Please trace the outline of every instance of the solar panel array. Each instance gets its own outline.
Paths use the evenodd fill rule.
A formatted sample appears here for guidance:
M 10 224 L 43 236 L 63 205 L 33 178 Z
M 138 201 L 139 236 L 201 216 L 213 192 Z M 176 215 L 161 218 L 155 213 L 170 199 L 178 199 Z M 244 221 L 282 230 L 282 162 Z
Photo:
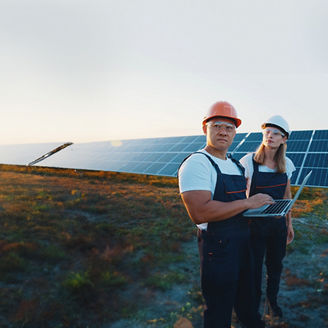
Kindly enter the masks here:
M 158 138 L 123 140 L 122 141 L 82 143 L 73 144 L 42 160 L 38 165 L 52 167 L 111 171 L 176 177 L 178 168 L 183 159 L 193 152 L 203 148 L 206 143 L 206 137 L 202 135 L 193 136 Z M 293 161 L 296 168 L 291 181 L 293 185 L 299 185 L 306 173 L 312 170 L 313 172 L 307 185 L 311 186 L 328 187 L 328 130 L 308 130 L 304 131 L 293 131 L 287 143 L 287 156 Z M 0 146 L 0 163 L 25 165 L 42 156 L 59 144 L 40 144 L 40 153 L 36 153 L 36 145 L 30 145 L 31 157 L 27 158 L 29 145 L 9 146 Z M 262 135 L 259 131 L 251 133 L 238 133 L 229 149 L 235 158 L 239 159 L 247 153 L 255 151 L 262 141 Z M 49 145 L 45 152 L 46 145 Z
M 312 170 L 313 171 L 309 180 L 306 186 L 328 187 L 328 130 L 306 130 L 302 131 L 293 131 L 290 136 L 287 142 L 287 155 L 293 162 L 296 168 L 291 180 L 291 185 L 300 185 L 303 179 L 308 172 Z M 234 157 L 238 159 L 250 152 L 255 151 L 262 141 L 262 133 L 250 133 L 235 150 Z

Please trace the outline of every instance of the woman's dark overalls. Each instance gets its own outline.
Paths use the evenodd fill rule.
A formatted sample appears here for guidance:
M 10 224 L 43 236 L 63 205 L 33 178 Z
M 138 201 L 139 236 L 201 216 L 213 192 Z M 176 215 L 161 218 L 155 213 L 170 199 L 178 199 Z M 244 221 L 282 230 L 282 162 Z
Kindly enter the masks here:
M 256 306 L 258 311 L 261 298 L 262 271 L 264 255 L 265 255 L 265 262 L 267 270 L 267 280 L 266 295 L 272 308 L 277 308 L 277 297 L 279 289 L 280 278 L 282 270 L 282 261 L 286 252 L 286 243 L 287 235 L 286 218 L 267 217 L 265 218 L 257 218 L 251 219 L 250 230 L 251 228 L 251 243 L 254 260 L 256 299 Z M 275 173 L 259 172 L 258 165 L 253 159 L 254 172 L 252 178 L 249 196 L 259 193 L 269 194 L 274 199 L 282 199 L 285 193 L 288 178 L 286 173 Z
M 201 264 L 201 285 L 202 291 L 206 304 L 206 308 L 204 312 L 204 328 L 231 328 L 231 321 L 232 309 L 234 308 L 239 320 L 248 328 L 264 327 L 256 310 L 254 302 L 250 301 L 254 292 L 253 277 L 251 261 L 250 239 L 248 221 L 239 214 L 229 219 L 208 223 L 207 231 L 203 230 L 198 230 L 198 240 Z M 240 199 L 245 199 L 246 181 L 243 174 L 243 169 L 239 162 L 232 159 L 240 169 L 243 175 L 232 175 L 222 174 L 218 166 L 208 155 L 201 153 L 207 157 L 214 167 L 217 173 L 217 180 L 213 200 L 225 202 L 229 202 Z

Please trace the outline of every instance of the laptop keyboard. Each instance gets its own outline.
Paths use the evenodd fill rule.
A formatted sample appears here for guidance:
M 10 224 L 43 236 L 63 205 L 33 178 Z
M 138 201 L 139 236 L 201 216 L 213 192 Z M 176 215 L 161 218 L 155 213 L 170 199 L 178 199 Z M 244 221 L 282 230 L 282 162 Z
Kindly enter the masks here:
M 281 213 L 290 202 L 292 200 L 287 199 L 285 200 L 278 200 L 273 204 L 269 205 L 263 212 L 263 213 L 270 214 Z

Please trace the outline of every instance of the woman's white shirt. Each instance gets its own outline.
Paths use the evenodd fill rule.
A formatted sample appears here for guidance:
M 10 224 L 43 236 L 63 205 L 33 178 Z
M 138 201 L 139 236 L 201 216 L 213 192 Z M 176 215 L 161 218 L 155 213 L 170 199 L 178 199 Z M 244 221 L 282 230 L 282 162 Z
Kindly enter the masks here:
M 252 178 L 254 170 L 253 163 L 253 153 L 249 153 L 240 159 L 240 163 L 242 164 L 245 169 L 245 176 L 247 179 L 247 189 L 249 192 Z M 286 172 L 288 179 L 291 179 L 292 175 L 292 174 L 296 169 L 292 161 L 287 157 L 286 158 Z M 264 165 L 259 165 L 259 172 L 262 172 L 273 173 L 277 171 L 268 167 Z

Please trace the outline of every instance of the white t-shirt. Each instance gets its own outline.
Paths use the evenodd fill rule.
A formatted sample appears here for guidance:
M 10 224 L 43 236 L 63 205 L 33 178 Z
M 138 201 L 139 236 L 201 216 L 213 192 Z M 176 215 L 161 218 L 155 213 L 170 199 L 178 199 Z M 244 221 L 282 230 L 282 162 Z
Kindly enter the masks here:
M 253 161 L 252 162 L 253 157 L 253 153 L 249 153 L 240 159 L 240 163 L 244 166 L 245 170 L 245 176 L 247 179 L 247 193 L 249 192 L 253 173 L 254 172 Z M 287 157 L 286 158 L 286 172 L 288 179 L 291 179 L 292 175 L 292 174 L 296 169 L 292 161 Z M 264 165 L 260 165 L 258 166 L 259 172 L 273 173 L 277 171 L 268 167 Z
M 179 184 L 180 194 L 187 191 L 198 190 L 203 190 L 210 191 L 213 198 L 217 181 L 217 173 L 214 167 L 207 157 L 201 154 L 193 154 L 181 165 L 178 176 L 179 180 Z M 234 162 L 230 159 L 223 160 L 213 156 L 203 149 L 198 151 L 209 155 L 218 166 L 222 174 L 235 175 L 242 175 L 241 171 Z M 197 225 L 199 229 L 206 230 L 207 228 L 207 223 L 204 223 Z

